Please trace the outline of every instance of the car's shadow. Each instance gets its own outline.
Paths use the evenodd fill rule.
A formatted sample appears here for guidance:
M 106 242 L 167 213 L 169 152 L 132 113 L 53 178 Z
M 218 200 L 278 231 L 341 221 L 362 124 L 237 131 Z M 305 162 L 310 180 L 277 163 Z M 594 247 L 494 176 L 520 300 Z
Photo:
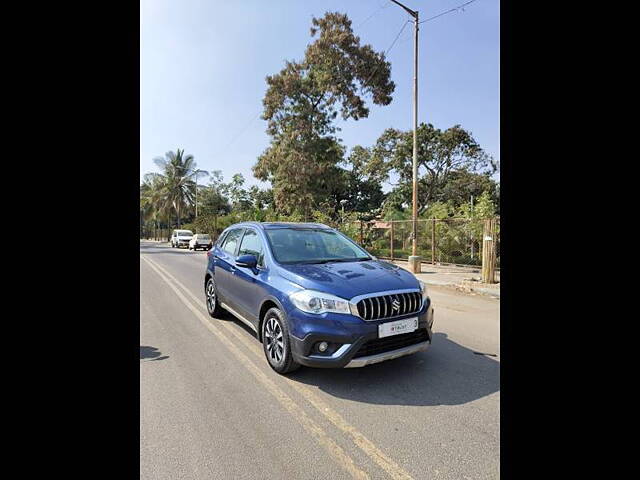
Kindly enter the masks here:
M 432 345 L 427 351 L 361 368 L 347 369 L 321 369 L 303 368 L 290 374 L 290 378 L 300 382 L 315 386 L 334 396 L 354 401 L 374 404 L 423 406 L 464 404 L 489 395 L 500 390 L 500 363 L 484 355 L 479 354 L 448 339 L 445 333 L 435 333 Z
M 495 352 L 477 352 L 450 340 L 445 333 L 435 332 L 432 345 L 426 351 L 360 368 L 313 368 L 303 367 L 287 376 L 293 380 L 315 386 L 334 396 L 358 402 L 386 405 L 461 405 L 500 391 L 500 362 L 484 354 L 495 355 Z M 258 341 L 256 333 L 232 315 L 225 312 L 219 319 L 233 322 Z
M 446 405 L 458 405 L 470 402 L 494 393 L 500 390 L 500 363 L 490 357 L 496 352 L 476 352 L 448 339 L 447 333 L 435 332 L 432 344 L 427 351 L 359 368 L 333 369 L 324 369 L 304 367 L 288 375 L 290 379 L 315 386 L 334 396 L 354 401 L 373 404 L 423 406 Z M 256 333 L 226 311 L 219 319 L 233 322 L 258 341 Z
M 170 357 L 167 355 L 162 355 L 160 351 L 156 347 L 146 346 L 140 345 L 140 360 L 150 361 L 163 360 Z

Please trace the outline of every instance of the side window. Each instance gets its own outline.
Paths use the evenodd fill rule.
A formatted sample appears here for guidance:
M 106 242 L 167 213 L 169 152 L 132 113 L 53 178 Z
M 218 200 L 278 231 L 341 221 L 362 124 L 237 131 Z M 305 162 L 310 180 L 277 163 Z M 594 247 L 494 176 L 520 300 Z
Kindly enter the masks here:
M 222 246 L 222 250 L 230 254 L 235 254 L 235 251 L 243 231 L 243 229 L 236 229 L 231 231 L 227 234 Z
M 242 240 L 238 256 L 248 254 L 255 255 L 258 261 L 258 265 L 263 266 L 263 247 L 261 239 L 255 230 L 248 228 Z
M 219 237 L 216 243 L 218 247 L 221 247 L 225 239 L 228 232 L 223 232 Z

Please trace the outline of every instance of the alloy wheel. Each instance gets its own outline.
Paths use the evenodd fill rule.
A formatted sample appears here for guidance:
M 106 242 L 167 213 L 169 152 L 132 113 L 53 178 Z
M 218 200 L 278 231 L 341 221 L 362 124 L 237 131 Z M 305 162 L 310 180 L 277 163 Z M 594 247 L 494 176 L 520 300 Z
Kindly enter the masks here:
M 284 355 L 284 346 L 282 329 L 279 323 L 275 317 L 271 317 L 267 321 L 265 329 L 266 348 L 271 361 L 274 363 L 280 363 Z
M 207 308 L 210 314 L 215 311 L 217 302 L 214 283 L 211 279 L 207 282 L 206 291 L 206 296 Z

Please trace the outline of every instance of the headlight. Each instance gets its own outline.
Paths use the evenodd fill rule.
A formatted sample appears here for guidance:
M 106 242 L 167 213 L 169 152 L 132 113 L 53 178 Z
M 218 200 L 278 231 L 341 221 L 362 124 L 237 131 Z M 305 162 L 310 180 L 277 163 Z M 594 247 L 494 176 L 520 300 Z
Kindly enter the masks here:
M 427 285 L 423 282 L 419 280 L 420 287 L 421 289 L 423 302 L 427 299 L 428 295 L 427 290 Z
M 310 290 L 302 290 L 290 295 L 291 301 L 296 307 L 305 312 L 318 314 L 325 313 L 339 313 L 350 314 L 349 303 L 345 300 L 336 296 L 321 292 Z

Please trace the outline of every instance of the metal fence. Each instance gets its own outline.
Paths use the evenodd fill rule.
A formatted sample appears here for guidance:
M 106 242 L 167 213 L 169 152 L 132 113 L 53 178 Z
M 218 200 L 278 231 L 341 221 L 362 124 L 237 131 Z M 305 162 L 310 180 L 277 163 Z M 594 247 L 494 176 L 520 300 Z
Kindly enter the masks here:
M 447 218 L 449 219 L 421 219 L 417 221 L 417 255 L 422 256 L 422 261 L 435 264 L 448 264 L 466 266 L 482 266 L 483 238 L 487 235 L 491 236 L 495 245 L 496 269 L 500 264 L 500 226 L 499 218 L 494 219 L 494 232 L 486 232 L 487 221 L 478 219 Z M 412 220 L 400 220 L 398 221 L 386 221 L 354 222 L 342 224 L 338 228 L 373 254 L 381 258 L 396 260 L 406 260 L 412 253 Z
M 495 268 L 500 268 L 500 218 L 494 218 L 494 232 L 486 232 L 487 221 L 480 219 L 447 218 L 449 219 L 421 219 L 417 221 L 417 254 L 422 257 L 423 262 L 438 264 L 448 264 L 466 266 L 482 266 L 483 238 L 488 233 L 493 237 L 495 248 Z M 377 257 L 394 260 L 406 260 L 411 255 L 412 245 L 412 220 L 407 220 L 390 221 L 350 222 L 338 225 L 338 229 L 357 242 Z M 140 237 L 169 242 L 172 229 L 164 229 L 142 228 Z M 215 242 L 220 231 L 202 232 L 209 233 Z

